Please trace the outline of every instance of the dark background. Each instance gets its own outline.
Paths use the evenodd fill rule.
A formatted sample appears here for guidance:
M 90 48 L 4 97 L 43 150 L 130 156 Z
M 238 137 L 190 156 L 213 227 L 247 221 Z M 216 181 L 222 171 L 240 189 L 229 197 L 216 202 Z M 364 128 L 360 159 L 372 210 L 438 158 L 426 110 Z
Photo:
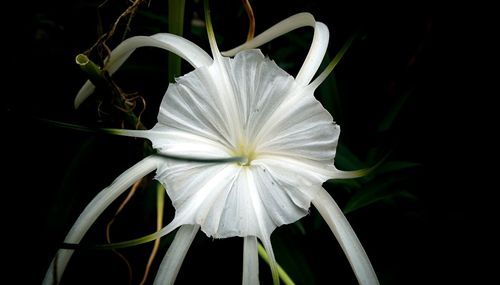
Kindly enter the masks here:
M 336 69 L 335 75 L 341 106 L 334 116 L 342 128 L 341 141 L 363 161 L 369 161 L 370 150 L 391 151 L 391 160 L 417 162 L 418 167 L 396 175 L 404 175 L 405 183 L 390 187 L 402 187 L 411 199 L 398 196 L 371 204 L 347 215 L 369 255 L 382 284 L 477 284 L 487 279 L 480 246 L 488 245 L 481 221 L 489 207 L 476 206 L 489 198 L 482 179 L 471 179 L 483 165 L 468 161 L 483 144 L 472 120 L 480 116 L 473 99 L 481 100 L 482 89 L 469 89 L 469 84 L 477 70 L 466 64 L 478 59 L 467 55 L 464 47 L 478 42 L 477 30 L 470 25 L 473 11 L 467 17 L 418 1 L 396 4 L 322 1 L 253 1 L 258 32 L 297 12 L 308 11 L 331 29 L 329 53 L 331 58 L 348 37 L 358 31 L 360 36 Z M 97 38 L 97 1 L 41 1 L 9 3 L 4 12 L 15 16 L 4 23 L 4 65 L 7 71 L 4 81 L 2 116 L 7 130 L 3 135 L 6 172 L 3 203 L 3 230 L 9 266 L 19 283 L 39 284 L 52 255 L 73 221 L 92 197 L 141 156 L 136 140 L 90 134 L 58 128 L 41 122 L 39 118 L 94 125 L 119 127 L 108 108 L 99 116 L 96 100 L 75 112 L 72 102 L 85 77 L 74 63 L 75 55 L 89 48 Z M 311 215 L 303 220 L 304 235 L 296 225 L 278 228 L 272 238 L 279 262 L 294 264 L 292 275 L 297 282 L 357 284 L 347 262 L 327 227 L 317 225 L 318 214 L 311 208 Z M 203 276 L 206 283 L 232 284 L 241 282 L 241 239 L 213 240 L 200 234 L 192 245 L 177 281 L 184 285 Z M 138 54 L 117 78 L 127 88 L 138 91 L 149 100 L 143 121 L 149 127 L 153 126 L 158 103 L 167 85 L 166 53 L 149 51 Z M 111 253 L 82 252 L 68 268 L 66 284 L 128 284 L 123 267 Z M 239 1 L 211 1 L 215 29 L 221 51 L 245 41 L 247 22 Z M 291 37 L 279 39 L 261 49 L 293 75 L 299 68 L 310 42 L 310 30 L 301 29 Z M 120 240 L 136 237 L 137 233 L 126 231 L 130 227 L 143 234 L 150 232 L 154 219 L 150 194 L 143 193 L 116 225 Z M 130 35 L 150 34 L 168 31 L 166 22 L 139 14 L 132 22 Z M 379 123 L 404 94 L 409 94 L 393 126 L 387 131 L 378 131 Z M 110 1 L 102 13 L 108 27 L 125 7 L 127 1 Z M 147 257 L 147 246 L 126 250 L 140 273 Z M 208 50 L 208 44 L 204 33 L 186 28 L 184 36 Z M 167 4 L 152 0 L 149 8 L 144 5 L 140 9 L 162 16 L 167 15 Z M 185 21 L 188 25 L 196 11 L 203 19 L 202 4 L 187 1 Z M 347 203 L 351 193 L 333 188 L 332 193 L 341 207 Z M 89 241 L 102 242 L 103 220 L 90 235 Z M 271 282 L 264 264 L 261 271 L 262 284 Z M 145 207 L 145 212 L 138 218 L 133 211 Z M 168 238 L 162 244 L 164 250 L 168 244 Z

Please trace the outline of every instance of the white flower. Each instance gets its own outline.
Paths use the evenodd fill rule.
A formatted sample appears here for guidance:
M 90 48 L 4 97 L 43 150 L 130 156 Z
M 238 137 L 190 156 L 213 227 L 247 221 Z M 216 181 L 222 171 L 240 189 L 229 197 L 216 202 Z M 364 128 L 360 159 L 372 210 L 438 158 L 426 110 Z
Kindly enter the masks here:
M 180 227 L 160 267 L 154 284 L 170 284 L 174 282 L 184 257 L 199 228 L 208 236 L 222 238 L 238 236 L 244 238 L 243 284 L 258 284 L 257 238 L 262 242 L 269 256 L 274 282 L 279 281 L 270 239 L 272 231 L 280 225 L 292 223 L 307 215 L 311 201 L 331 228 L 348 258 L 360 284 L 378 284 L 376 276 L 360 243 L 340 209 L 322 186 L 326 180 L 352 177 L 357 174 L 337 170 L 333 164 L 340 129 L 331 116 L 313 96 L 313 92 L 330 72 L 333 66 L 311 82 L 326 52 L 329 35 L 328 28 L 307 13 L 301 13 L 284 20 L 245 44 L 224 54 L 235 58 L 221 56 L 208 20 L 208 30 L 213 59 L 197 46 L 185 39 L 169 34 L 159 34 L 149 37 L 136 37 L 126 40 L 112 52 L 106 68 L 112 74 L 136 48 L 144 46 L 159 47 L 174 52 L 192 64 L 195 70 L 177 79 L 175 84 L 170 84 L 161 104 L 157 123 L 151 130 L 143 131 L 122 130 L 122 134 L 149 139 L 160 153 L 170 157 L 201 158 L 208 161 L 186 161 L 151 156 L 144 159 L 118 177 L 111 185 L 98 194 L 82 213 L 66 237 L 65 243 L 79 243 L 91 225 L 107 206 L 137 180 L 156 169 L 156 178 L 164 185 L 176 211 L 175 218 L 162 230 L 141 240 L 143 242 L 158 238 Z M 305 61 L 296 77 L 291 76 L 255 48 L 285 33 L 303 26 L 311 26 L 315 29 L 313 41 Z M 59 280 L 72 254 L 72 250 L 60 249 L 44 280 L 45 284 L 52 284 L 54 277 Z M 75 101 L 77 107 L 93 90 L 93 85 L 88 81 L 82 88 Z M 222 163 L 212 163 L 208 159 L 236 158 Z

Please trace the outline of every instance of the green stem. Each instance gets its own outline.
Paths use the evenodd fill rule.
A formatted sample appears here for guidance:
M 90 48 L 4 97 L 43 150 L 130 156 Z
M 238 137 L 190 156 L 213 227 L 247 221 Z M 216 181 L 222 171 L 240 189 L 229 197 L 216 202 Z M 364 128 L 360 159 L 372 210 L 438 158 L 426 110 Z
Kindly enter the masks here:
M 278 273 L 281 280 L 285 285 L 295 285 L 294 281 L 293 281 L 283 268 L 278 264 L 277 265 L 278 269 Z M 269 265 L 269 258 L 265 249 L 259 241 L 258 244 L 258 252 L 260 257 Z
M 84 54 L 78 54 L 75 58 L 76 63 L 77 63 L 80 68 L 87 76 L 92 83 L 96 86 L 102 86 L 105 81 L 104 76 L 103 78 L 103 73 L 100 67 L 92 61 Z
M 168 0 L 168 32 L 180 36 L 184 35 L 183 34 L 184 13 L 185 7 L 185 0 Z M 169 82 L 173 82 L 175 77 L 180 76 L 181 72 L 181 58 L 173 53 L 169 53 L 168 58 L 168 76 Z
M 100 68 L 97 64 L 92 61 L 84 54 L 78 54 L 75 58 L 76 63 L 78 64 L 82 71 L 86 74 L 88 78 L 95 86 L 100 88 L 103 87 L 111 91 L 113 95 L 116 100 L 118 107 L 124 110 L 126 122 L 136 129 L 146 129 L 144 125 L 140 121 L 133 111 L 127 103 L 126 100 L 119 89 L 114 83 L 108 74 Z

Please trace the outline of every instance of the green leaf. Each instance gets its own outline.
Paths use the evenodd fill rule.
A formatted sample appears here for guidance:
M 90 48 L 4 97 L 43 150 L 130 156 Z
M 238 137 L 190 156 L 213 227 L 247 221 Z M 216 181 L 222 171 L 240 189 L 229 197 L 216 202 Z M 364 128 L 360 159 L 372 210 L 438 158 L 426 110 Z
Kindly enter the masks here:
M 322 103 L 325 108 L 331 113 L 334 118 L 335 122 L 342 122 L 342 111 L 340 98 L 336 79 L 334 75 L 331 75 L 319 86 L 318 91 L 318 98 Z M 329 56 L 326 55 L 320 68 L 320 70 L 324 70 L 328 65 L 331 60 Z
M 396 100 L 393 105 L 387 112 L 387 113 L 384 118 L 381 122 L 377 130 L 380 132 L 386 131 L 390 129 L 396 120 L 403 107 L 413 90 L 411 90 L 405 93 Z
M 364 166 L 364 165 L 355 154 L 351 152 L 347 146 L 341 143 L 339 143 L 336 154 L 335 159 L 336 166 L 340 169 L 345 170 L 357 170 L 365 167 Z
M 184 18 L 185 4 L 185 0 L 168 0 L 168 31 L 173 34 L 181 36 L 183 35 Z M 175 77 L 181 76 L 181 58 L 173 53 L 169 53 L 168 64 L 168 70 L 169 82 L 173 82 Z
M 400 182 L 407 179 L 407 177 L 399 177 L 395 178 L 392 176 L 382 181 L 378 181 L 364 187 L 360 189 L 349 199 L 344 208 L 343 212 L 347 214 L 353 211 L 372 204 L 379 201 L 393 198 L 397 196 L 404 196 L 405 188 L 401 185 L 394 185 Z
M 297 284 L 308 284 L 312 285 L 317 284 L 313 273 L 301 247 L 298 243 L 296 238 L 290 238 L 291 234 L 287 228 L 272 236 L 273 238 L 273 250 L 275 251 L 277 259 L 281 265 L 295 282 Z

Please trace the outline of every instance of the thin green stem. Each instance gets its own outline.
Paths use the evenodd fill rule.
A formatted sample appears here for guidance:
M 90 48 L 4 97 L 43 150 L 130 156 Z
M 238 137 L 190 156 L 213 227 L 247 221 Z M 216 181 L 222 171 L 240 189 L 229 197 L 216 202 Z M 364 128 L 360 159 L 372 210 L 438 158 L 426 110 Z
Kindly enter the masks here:
M 210 47 L 214 60 L 221 57 L 221 55 L 216 42 L 215 34 L 213 29 L 210 11 L 209 2 L 208 0 L 204 0 L 204 10 L 206 26 L 209 41 Z
M 156 188 L 157 196 L 157 221 L 156 230 L 160 231 L 163 225 L 164 205 L 165 190 L 162 185 L 158 183 Z M 160 244 L 160 238 L 154 241 L 154 245 L 148 260 L 143 277 L 140 283 L 142 285 L 146 283 L 152 265 L 155 257 L 158 251 Z
M 103 77 L 103 73 L 100 67 L 95 63 L 89 59 L 87 55 L 83 54 L 79 54 L 75 57 L 75 61 L 83 72 L 84 72 L 92 83 L 96 86 L 102 86 L 105 82 L 105 78 Z
M 282 267 L 278 264 L 277 263 L 278 273 L 280 278 L 282 282 L 286 285 L 295 285 L 294 281 L 291 278 Z M 260 257 L 269 265 L 269 258 L 265 249 L 259 241 L 258 244 L 258 252 Z
M 128 101 L 126 96 L 120 89 L 113 81 L 107 72 L 102 70 L 98 65 L 91 60 L 84 54 L 78 54 L 75 58 L 76 62 L 89 79 L 95 86 L 107 88 L 113 95 L 115 99 L 116 97 L 117 107 L 125 112 L 125 118 L 128 123 L 132 126 L 137 129 L 145 129 L 145 126 L 141 123 L 140 119 L 134 112 Z

